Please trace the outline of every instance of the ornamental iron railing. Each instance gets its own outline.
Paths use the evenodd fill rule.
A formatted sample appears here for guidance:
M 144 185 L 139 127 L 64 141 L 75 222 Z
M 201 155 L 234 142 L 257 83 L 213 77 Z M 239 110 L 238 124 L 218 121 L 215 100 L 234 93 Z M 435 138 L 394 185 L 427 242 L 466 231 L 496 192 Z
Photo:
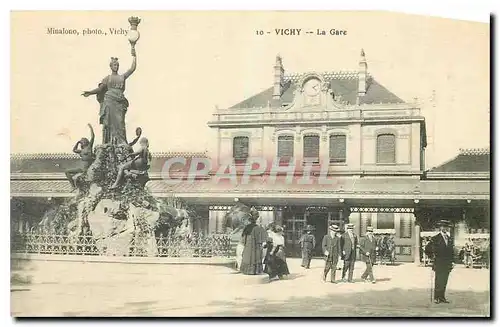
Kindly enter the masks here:
M 12 253 L 25 254 L 83 255 L 104 256 L 119 256 L 142 257 L 150 256 L 157 257 L 230 257 L 232 254 L 232 247 L 229 235 L 223 234 L 202 235 L 194 233 L 185 237 L 152 237 L 148 236 L 142 237 L 135 236 L 132 240 L 128 242 L 97 240 L 92 235 L 83 235 L 75 236 L 46 234 L 34 232 L 30 232 L 21 234 L 17 233 L 12 238 L 11 247 Z M 119 251 L 115 250 L 118 247 L 122 249 Z

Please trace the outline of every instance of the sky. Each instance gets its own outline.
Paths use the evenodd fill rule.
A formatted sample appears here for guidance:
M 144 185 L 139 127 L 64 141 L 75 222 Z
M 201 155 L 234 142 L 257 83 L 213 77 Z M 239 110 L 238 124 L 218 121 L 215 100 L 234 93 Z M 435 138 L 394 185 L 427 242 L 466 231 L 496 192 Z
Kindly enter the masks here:
M 126 95 L 130 103 L 126 119 L 129 139 L 139 125 L 149 140 L 151 151 L 214 151 L 216 135 L 207 125 L 216 107 L 225 108 L 272 86 L 275 56 L 279 53 L 282 57 L 286 73 L 317 71 L 357 70 L 361 47 L 365 51 L 369 72 L 383 85 L 404 100 L 421 102 L 422 112 L 426 119 L 428 142 L 425 165 L 430 168 L 448 160 L 458 154 L 459 148 L 489 147 L 489 58 L 489 24 L 385 12 L 217 12 L 84 12 L 15 12 L 11 17 L 11 153 L 70 152 L 75 142 L 88 134 L 87 122 L 92 124 L 100 141 L 101 135 L 98 120 L 98 104 L 94 97 L 84 98 L 81 91 L 92 89 L 109 73 L 109 59 L 113 56 L 120 58 L 122 73 L 131 63 L 130 46 L 125 35 L 111 35 L 110 28 L 129 29 L 128 16 L 140 16 L 142 20 L 139 26 L 141 37 L 137 45 L 137 70 L 127 82 Z M 256 30 L 273 31 L 277 28 L 324 29 L 347 29 L 347 36 L 295 36 L 257 35 Z M 51 27 L 79 30 L 81 35 L 49 35 L 46 30 Z M 100 29 L 108 35 L 82 35 L 85 29 Z M 436 94 L 434 102 L 430 101 L 434 89 Z

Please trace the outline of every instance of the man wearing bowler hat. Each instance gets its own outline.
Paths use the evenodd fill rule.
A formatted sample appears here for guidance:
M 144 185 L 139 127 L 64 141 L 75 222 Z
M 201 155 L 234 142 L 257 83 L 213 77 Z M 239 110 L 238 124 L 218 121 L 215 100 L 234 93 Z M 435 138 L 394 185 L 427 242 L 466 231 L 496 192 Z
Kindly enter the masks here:
M 435 273 L 434 286 L 434 301 L 436 304 L 443 303 L 449 303 L 445 296 L 445 293 L 449 275 L 454 265 L 453 260 L 454 255 L 453 246 L 453 241 L 450 236 L 451 226 L 450 222 L 446 220 L 440 220 L 437 225 L 441 231 L 437 235 L 433 236 L 425 248 L 426 255 L 433 259 L 433 266 L 432 268 Z
M 311 225 L 307 225 L 304 231 L 305 233 L 301 238 L 299 241 L 300 247 L 301 245 L 302 255 L 302 262 L 301 266 L 307 269 L 311 268 L 310 267 L 310 263 L 312 258 L 312 255 L 316 245 L 316 241 L 315 237 L 312 233 L 312 232 L 315 228 Z
M 366 234 L 360 241 L 359 245 L 361 256 L 366 264 L 366 268 L 364 272 L 361 277 L 363 280 L 368 281 L 368 276 L 373 284 L 375 283 L 375 279 L 373 275 L 373 263 L 376 257 L 376 249 L 377 249 L 375 237 L 373 235 L 373 227 L 368 226 L 366 230 Z
M 329 233 L 323 237 L 322 245 L 322 249 L 325 256 L 325 266 L 322 280 L 326 282 L 327 275 L 331 269 L 331 282 L 335 284 L 335 275 L 337 267 L 338 260 L 340 255 L 340 238 L 339 227 L 336 225 L 331 225 L 329 228 Z
M 354 225 L 350 223 L 346 225 L 347 231 L 341 236 L 340 240 L 341 256 L 344 261 L 344 264 L 342 272 L 342 279 L 345 280 L 346 271 L 348 273 L 348 282 L 353 283 L 353 275 L 356 258 L 356 251 L 358 244 L 358 237 L 353 233 Z

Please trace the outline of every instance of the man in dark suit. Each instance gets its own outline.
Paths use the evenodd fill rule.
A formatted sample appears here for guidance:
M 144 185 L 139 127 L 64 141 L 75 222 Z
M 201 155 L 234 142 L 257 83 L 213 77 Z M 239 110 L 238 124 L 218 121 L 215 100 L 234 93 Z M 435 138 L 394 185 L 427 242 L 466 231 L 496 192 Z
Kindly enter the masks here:
M 322 245 L 322 249 L 325 256 L 325 267 L 323 277 L 323 281 L 327 282 L 326 281 L 327 274 L 331 269 L 331 282 L 335 284 L 335 275 L 337 267 L 338 260 L 340 255 L 340 240 L 339 227 L 335 225 L 331 225 L 329 228 L 329 233 L 323 237 Z
M 346 224 L 347 231 L 340 237 L 340 245 L 342 252 L 341 258 L 344 260 L 344 264 L 342 272 L 342 279 L 345 280 L 345 275 L 348 270 L 348 282 L 353 283 L 353 275 L 356 258 L 356 251 L 358 244 L 358 237 L 354 233 L 354 224 Z
M 361 277 L 363 280 L 368 281 L 367 278 L 368 276 L 373 284 L 376 282 L 373 274 L 373 263 L 375 260 L 377 247 L 375 238 L 373 235 L 373 227 L 368 226 L 366 231 L 366 235 L 360 240 L 359 246 L 361 255 L 366 264 L 366 268 L 364 272 Z
M 437 235 L 433 236 L 425 248 L 426 255 L 433 259 L 433 269 L 435 273 L 434 289 L 434 300 L 436 304 L 441 303 L 449 303 L 445 296 L 445 293 L 449 275 L 454 265 L 453 261 L 454 257 L 453 242 L 450 236 L 451 226 L 450 222 L 442 219 L 438 224 L 440 231 Z
M 307 225 L 304 231 L 306 231 L 305 232 L 299 241 L 300 247 L 301 245 L 302 255 L 302 262 L 301 266 L 307 269 L 310 269 L 310 264 L 315 246 L 316 246 L 316 241 L 315 237 L 312 233 L 312 232 L 315 228 L 311 225 Z

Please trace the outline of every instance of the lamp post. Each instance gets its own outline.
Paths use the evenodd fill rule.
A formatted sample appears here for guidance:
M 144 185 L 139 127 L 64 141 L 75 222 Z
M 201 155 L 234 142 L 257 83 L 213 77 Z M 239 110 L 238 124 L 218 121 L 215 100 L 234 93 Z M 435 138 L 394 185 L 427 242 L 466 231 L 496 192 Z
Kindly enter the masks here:
M 128 19 L 128 20 L 130 24 L 130 29 L 128 33 L 128 39 L 131 45 L 132 50 L 135 49 L 135 45 L 138 41 L 140 38 L 140 34 L 137 28 L 142 19 L 133 16 Z

